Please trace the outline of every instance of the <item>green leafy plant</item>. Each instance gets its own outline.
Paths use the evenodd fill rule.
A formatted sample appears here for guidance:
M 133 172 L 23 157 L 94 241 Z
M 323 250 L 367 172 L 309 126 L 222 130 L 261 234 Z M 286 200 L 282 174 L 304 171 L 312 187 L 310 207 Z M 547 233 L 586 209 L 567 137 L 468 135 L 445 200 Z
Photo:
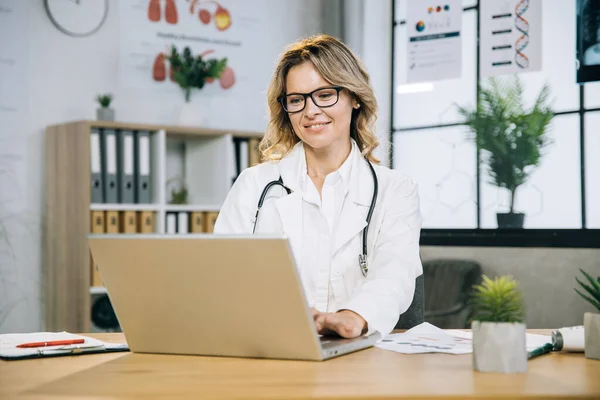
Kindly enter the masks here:
M 188 200 L 188 191 L 186 187 L 185 186 L 178 190 L 176 189 L 171 189 L 171 204 L 178 204 L 180 205 L 187 204 Z
M 589 285 L 576 278 L 577 283 L 591 296 L 589 296 L 583 293 L 576 288 L 575 290 L 583 299 L 587 301 L 591 304 L 600 312 L 600 277 L 594 279 L 590 274 L 586 272 L 582 269 L 580 269 L 581 272 L 590 283 Z
M 514 213 L 515 196 L 518 187 L 526 182 L 532 172 L 541 162 L 542 150 L 551 143 L 547 131 L 554 114 L 549 104 L 550 89 L 548 85 L 544 85 L 531 108 L 527 110 L 523 104 L 524 87 L 519 77 L 515 76 L 512 80 L 502 80 L 495 77 L 489 78 L 487 87 L 479 86 L 479 102 L 474 110 L 458 106 L 458 111 L 466 120 L 466 124 L 474 134 L 472 138 L 483 152 L 482 157 L 488 168 L 488 172 L 495 186 L 508 189 L 510 193 L 510 213 Z
M 167 187 L 171 186 L 170 192 L 171 194 L 171 199 L 168 203 L 175 205 L 181 205 L 188 204 L 188 190 L 184 180 L 179 174 L 167 180 Z M 178 182 L 177 187 L 173 188 L 172 185 L 173 182 Z
M 97 102 L 99 103 L 102 108 L 108 108 L 110 105 L 113 99 L 113 96 L 110 94 L 98 94 L 96 98 Z
M 518 288 L 518 282 L 510 276 L 503 276 L 492 279 L 484 275 L 482 284 L 473 286 L 474 290 L 471 300 L 471 306 L 472 320 L 476 320 L 482 322 L 507 322 L 512 323 L 523 322 L 524 318 L 524 307 L 522 295 Z
M 212 51 L 206 52 L 194 57 L 189 47 L 185 47 L 181 55 L 177 50 L 175 46 L 172 46 L 170 55 L 165 57 L 170 61 L 172 78 L 184 91 L 186 103 L 190 101 L 191 91 L 193 88 L 202 89 L 209 79 L 218 79 L 226 68 L 227 62 L 227 58 L 217 59 L 205 59 L 205 56 Z

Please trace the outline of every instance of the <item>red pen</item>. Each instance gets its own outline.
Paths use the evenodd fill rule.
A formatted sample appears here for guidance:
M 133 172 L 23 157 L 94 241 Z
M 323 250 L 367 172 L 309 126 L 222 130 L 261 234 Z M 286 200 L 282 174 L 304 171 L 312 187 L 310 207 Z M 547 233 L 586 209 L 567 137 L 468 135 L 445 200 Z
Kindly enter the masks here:
M 38 342 L 26 343 L 15 346 L 18 348 L 33 348 L 40 347 L 55 346 L 75 344 L 80 344 L 85 342 L 85 339 L 74 339 L 70 340 L 62 340 L 42 342 Z

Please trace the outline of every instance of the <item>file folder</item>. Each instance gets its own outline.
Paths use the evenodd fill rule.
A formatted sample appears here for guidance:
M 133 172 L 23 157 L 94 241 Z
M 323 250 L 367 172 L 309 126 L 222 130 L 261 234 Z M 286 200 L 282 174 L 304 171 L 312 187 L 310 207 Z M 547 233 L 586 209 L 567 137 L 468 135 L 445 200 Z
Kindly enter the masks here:
M 251 138 L 248 145 L 249 149 L 249 166 L 253 166 L 259 164 L 260 162 L 260 156 L 259 147 L 260 139 L 255 138 Z
M 138 212 L 137 219 L 137 233 L 155 233 L 154 226 L 154 213 L 151 211 L 142 211 Z
M 180 234 L 187 234 L 189 231 L 188 226 L 189 228 L 188 213 L 189 212 L 179 212 L 178 215 L 177 228 L 177 232 Z
M 103 211 L 91 211 L 90 229 L 92 233 L 100 234 L 105 232 L 105 216 Z M 90 259 L 91 283 L 90 281 L 91 286 L 103 286 L 103 283 L 96 265 L 90 253 Z
M 101 135 L 100 130 L 96 128 L 91 128 L 90 145 L 91 173 L 91 203 L 104 203 L 104 187 L 103 189 L 101 158 L 102 160 L 101 145 Z
M 119 344 L 104 342 L 94 338 L 73 334 L 66 332 L 34 332 L 32 333 L 20 333 L 0 334 L 0 359 L 7 360 L 17 360 L 46 357 L 68 356 L 119 351 L 129 351 L 128 344 Z M 25 348 L 19 348 L 18 346 L 24 343 L 40 342 L 73 341 L 79 340 L 83 339 L 83 343 Z
M 135 211 L 125 211 L 120 213 L 120 233 L 126 233 L 130 234 L 132 233 L 136 233 L 137 227 L 137 217 Z
M 102 177 L 105 203 L 118 203 L 117 176 L 117 139 L 115 130 L 109 129 L 104 129 L 102 132 L 102 141 L 101 145 L 102 149 Z
M 134 135 L 133 131 L 128 130 L 118 131 L 118 169 L 118 184 L 119 202 L 129 204 L 134 203 L 135 198 L 134 175 Z
M 191 214 L 190 229 L 191 233 L 200 233 L 204 232 L 204 213 L 202 212 L 192 212 Z
M 138 131 L 136 135 L 135 146 L 135 168 L 134 168 L 136 184 L 135 197 L 135 202 L 144 204 L 151 203 L 151 156 L 150 133 L 149 131 Z
M 106 211 L 106 233 L 119 233 L 119 215 L 118 211 Z
M 213 233 L 214 231 L 214 227 L 219 213 L 217 212 L 208 212 L 206 213 L 205 222 L 206 226 L 205 227 L 205 232 L 208 233 Z
M 176 234 L 177 232 L 177 217 L 176 213 L 172 212 L 167 212 L 166 215 L 166 233 L 169 234 Z

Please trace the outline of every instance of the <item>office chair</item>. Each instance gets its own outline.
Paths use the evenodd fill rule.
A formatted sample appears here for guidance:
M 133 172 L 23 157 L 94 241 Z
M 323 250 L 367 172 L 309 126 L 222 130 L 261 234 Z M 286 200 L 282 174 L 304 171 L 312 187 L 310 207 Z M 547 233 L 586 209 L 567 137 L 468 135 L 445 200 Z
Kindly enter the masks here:
M 404 313 L 400 315 L 399 319 L 394 329 L 409 329 L 420 324 L 424 321 L 424 278 L 423 274 L 417 277 L 415 283 L 415 290 L 412 302 L 408 309 Z
M 473 285 L 481 283 L 482 277 L 482 268 L 480 264 L 472 260 L 452 259 L 436 259 L 423 262 L 423 269 L 425 278 L 425 294 L 427 307 L 424 312 L 424 320 L 442 329 L 468 328 L 469 322 L 469 299 L 473 289 Z

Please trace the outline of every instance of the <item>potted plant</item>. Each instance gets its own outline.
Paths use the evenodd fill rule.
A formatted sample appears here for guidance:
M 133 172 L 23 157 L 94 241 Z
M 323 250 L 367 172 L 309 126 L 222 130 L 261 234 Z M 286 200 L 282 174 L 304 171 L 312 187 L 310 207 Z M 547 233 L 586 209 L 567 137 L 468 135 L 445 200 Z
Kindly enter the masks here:
M 526 327 L 524 323 L 524 307 L 521 293 L 518 289 L 518 283 L 510 276 L 504 276 L 491 279 L 484 275 L 482 285 L 473 285 L 474 291 L 471 301 L 472 311 L 472 320 L 471 324 L 473 339 L 473 366 L 476 371 L 485 372 L 514 373 L 526 372 L 528 355 L 526 347 Z
M 584 289 L 587 294 L 583 293 L 576 288 L 575 290 L 581 297 L 587 301 L 598 311 L 597 313 L 587 312 L 584 315 L 584 330 L 585 334 L 584 345 L 585 357 L 587 358 L 600 360 L 600 276 L 596 279 L 580 268 L 581 272 L 589 282 L 589 285 L 576 278 L 576 280 L 580 286 Z
M 101 94 L 96 97 L 96 99 L 100 106 L 97 110 L 97 119 L 107 121 L 114 121 L 115 115 L 114 109 L 110 108 L 110 105 L 114 97 L 110 94 Z
M 170 190 L 171 196 L 171 200 L 170 198 L 169 204 L 176 205 L 184 205 L 188 204 L 188 189 L 186 185 L 184 180 L 179 176 L 175 176 L 167 180 L 167 190 L 171 186 Z M 171 183 L 175 181 L 179 182 L 178 183 L 177 187 L 173 187 Z
M 225 69 L 227 64 L 227 58 L 217 59 L 205 59 L 205 56 L 212 51 L 206 52 L 194 57 L 189 47 L 185 47 L 181 55 L 177 50 L 175 46 L 172 46 L 170 55 L 166 56 L 169 61 L 171 68 L 171 79 L 175 81 L 183 90 L 185 95 L 185 101 L 190 102 L 192 89 L 202 89 L 206 83 L 219 78 Z
M 515 201 L 517 189 L 524 184 L 541 161 L 542 151 L 551 141 L 547 133 L 549 125 L 554 115 L 548 103 L 550 92 L 549 85 L 544 85 L 531 108 L 525 109 L 523 98 L 524 87 L 519 77 L 515 76 L 513 80 L 502 80 L 496 77 L 490 77 L 486 87 L 480 86 L 478 104 L 474 110 L 458 106 L 459 114 L 465 117 L 465 123 L 473 134 L 472 138 L 482 153 L 482 159 L 487 165 L 492 184 L 498 187 L 507 189 L 510 194 L 510 206 L 507 213 L 497 213 L 498 228 L 523 228 L 525 215 L 515 211 Z

